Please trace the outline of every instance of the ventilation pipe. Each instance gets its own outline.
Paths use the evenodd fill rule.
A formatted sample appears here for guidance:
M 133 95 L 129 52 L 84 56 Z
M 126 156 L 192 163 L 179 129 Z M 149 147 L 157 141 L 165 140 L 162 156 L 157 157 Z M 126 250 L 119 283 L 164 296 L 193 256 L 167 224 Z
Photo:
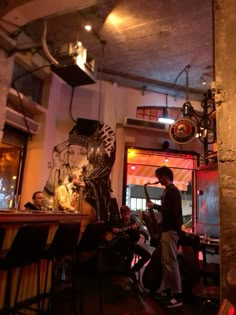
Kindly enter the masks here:
M 46 39 L 47 35 L 47 22 L 45 19 L 44 24 L 44 28 L 41 40 L 43 50 L 45 54 L 47 59 L 53 64 L 55 65 L 59 65 L 59 63 L 51 54 L 48 48 Z

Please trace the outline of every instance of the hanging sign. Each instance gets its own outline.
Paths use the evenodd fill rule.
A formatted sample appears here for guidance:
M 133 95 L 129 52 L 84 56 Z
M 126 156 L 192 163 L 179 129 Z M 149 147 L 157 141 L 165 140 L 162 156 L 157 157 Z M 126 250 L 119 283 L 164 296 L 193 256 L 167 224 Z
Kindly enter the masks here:
M 179 144 L 185 144 L 190 142 L 196 138 L 197 128 L 196 124 L 190 119 L 186 118 L 182 118 L 182 119 L 177 120 L 174 124 L 170 126 L 169 133 L 171 139 L 175 142 Z

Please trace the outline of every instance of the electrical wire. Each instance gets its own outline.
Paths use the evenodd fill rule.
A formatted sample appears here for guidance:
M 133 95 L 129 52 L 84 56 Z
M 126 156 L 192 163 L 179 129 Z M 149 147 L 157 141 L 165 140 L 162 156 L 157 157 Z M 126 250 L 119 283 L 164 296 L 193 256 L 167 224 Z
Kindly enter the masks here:
M 44 68 L 51 67 L 51 64 L 46 64 L 48 65 L 44 65 L 34 69 L 30 71 L 27 71 L 22 74 L 18 76 L 13 79 L 12 84 L 15 84 L 16 81 L 25 76 L 31 74 Z
M 71 96 L 70 100 L 69 109 L 70 116 L 72 120 L 72 121 L 76 123 L 76 121 L 73 116 L 72 111 L 72 106 L 74 95 L 74 90 L 75 90 L 73 86 L 72 88 Z
M 98 109 L 98 120 L 100 120 L 101 111 L 102 95 L 102 82 L 103 70 L 104 64 L 105 50 L 105 46 L 106 42 L 101 42 L 102 46 L 102 53 L 101 64 L 100 73 L 99 88 L 99 92 Z
M 176 86 L 177 82 L 177 81 L 182 74 L 183 73 L 187 71 L 187 68 L 189 70 L 191 66 L 189 65 L 188 65 L 184 67 L 179 73 L 175 79 L 175 80 L 171 86 L 170 85 L 170 89 L 172 89 Z

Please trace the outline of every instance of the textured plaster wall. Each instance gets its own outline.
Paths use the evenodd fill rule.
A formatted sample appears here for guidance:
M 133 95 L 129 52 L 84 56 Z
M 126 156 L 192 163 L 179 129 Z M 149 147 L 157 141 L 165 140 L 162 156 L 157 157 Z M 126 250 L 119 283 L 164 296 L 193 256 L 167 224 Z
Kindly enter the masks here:
M 217 134 L 219 179 L 220 183 L 219 193 L 220 199 L 220 215 L 221 267 L 221 278 L 222 298 L 226 293 L 226 275 L 230 268 L 236 265 L 236 134 L 235 136 L 236 128 L 236 45 L 235 39 L 236 27 L 236 8 L 234 0 L 217 0 L 215 3 L 215 53 L 216 75 L 216 90 L 217 112 Z
M 7 97 L 8 92 L 11 82 L 14 57 L 9 58 L 6 53 L 2 50 L 0 48 L 0 64 L 5 66 L 0 67 L 0 140 L 2 139 L 3 133 L 3 129 L 5 121 L 5 116 Z

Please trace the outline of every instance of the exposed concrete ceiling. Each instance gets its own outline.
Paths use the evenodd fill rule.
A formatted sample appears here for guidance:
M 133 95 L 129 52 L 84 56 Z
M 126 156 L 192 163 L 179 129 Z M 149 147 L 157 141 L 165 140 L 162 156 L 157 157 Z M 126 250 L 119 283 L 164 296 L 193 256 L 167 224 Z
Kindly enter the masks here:
M 54 0 L 35 0 L 31 1 L 23 0 L 16 1 L 17 5 L 13 5 L 14 1 L 5 0 L 5 5 L 0 9 L 1 25 L 4 31 L 8 31 L 10 36 L 15 36 L 18 41 L 18 48 L 23 47 L 21 31 L 26 32 L 41 49 L 40 44 L 45 16 L 47 20 L 47 41 L 51 54 L 56 57 L 57 53 L 64 44 L 80 40 L 87 49 L 89 55 L 95 59 L 98 70 L 98 76 L 123 86 L 133 87 L 145 91 L 153 91 L 178 97 L 185 97 L 187 89 L 191 99 L 201 100 L 205 92 L 210 88 L 214 73 L 213 44 L 212 0 L 100 0 L 64 0 L 59 2 Z M 93 25 L 93 31 L 89 33 L 84 30 L 84 25 L 87 21 Z M 188 74 L 188 84 L 186 85 L 186 74 Z M 204 80 L 208 84 L 202 85 Z

